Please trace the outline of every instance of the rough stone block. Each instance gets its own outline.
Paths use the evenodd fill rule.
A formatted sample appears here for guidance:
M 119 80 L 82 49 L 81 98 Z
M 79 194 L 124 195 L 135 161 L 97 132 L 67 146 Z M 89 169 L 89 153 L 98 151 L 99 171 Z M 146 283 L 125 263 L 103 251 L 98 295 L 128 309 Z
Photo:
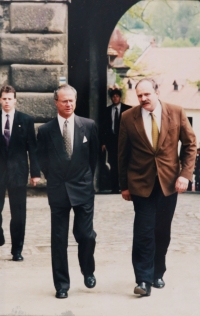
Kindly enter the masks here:
M 4 85 L 10 84 L 9 83 L 9 66 L 0 66 L 0 87 Z
M 17 34 L 0 34 L 0 63 L 20 63 L 24 64 L 28 63 L 35 64 L 66 64 L 67 56 L 66 35 L 57 34 L 40 35 L 42 34 L 25 34 L 21 35 Z
M 51 92 L 57 88 L 59 84 L 59 77 L 63 76 L 67 77 L 67 67 L 65 66 L 33 65 L 26 65 L 13 64 L 11 67 L 11 81 L 13 86 L 15 87 L 16 91 L 33 92 Z
M 17 105 L 16 107 L 18 110 L 28 114 L 34 117 L 36 123 L 43 122 L 45 122 L 51 119 L 56 116 L 57 113 L 53 98 L 53 93 L 17 93 Z
M 64 33 L 66 33 L 67 27 L 67 10 L 68 8 L 66 4 L 60 3 L 52 4 L 54 3 L 11 3 L 10 8 L 11 32 L 30 32 L 34 33 L 41 32 Z
M 9 21 L 10 17 L 9 12 L 9 5 L 7 4 L 1 4 L 0 2 L 0 33 L 4 33 L 9 32 L 10 25 Z

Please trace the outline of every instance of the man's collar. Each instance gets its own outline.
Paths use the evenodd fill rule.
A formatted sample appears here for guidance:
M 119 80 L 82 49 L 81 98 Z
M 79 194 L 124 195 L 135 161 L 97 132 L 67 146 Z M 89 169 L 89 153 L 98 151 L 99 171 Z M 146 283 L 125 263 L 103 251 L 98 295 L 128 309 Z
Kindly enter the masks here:
M 69 122 L 75 121 L 74 120 L 74 113 L 72 113 L 72 115 L 68 118 L 67 119 L 61 116 L 58 112 L 57 115 L 59 121 L 64 123 L 66 120 Z
M 160 102 L 158 99 L 158 101 L 155 108 L 152 112 L 152 114 L 153 112 L 155 116 L 157 116 L 161 113 L 162 109 L 162 107 Z M 150 112 L 151 114 L 151 112 L 147 110 L 142 107 L 142 116 L 143 114 L 146 118 L 149 114 Z
M 9 112 L 7 112 L 9 113 L 5 112 L 2 108 L 2 113 L 5 117 L 7 114 L 10 116 L 13 116 L 14 117 L 15 112 L 15 108 L 13 109 Z
M 121 106 L 121 101 L 120 103 L 116 105 L 114 103 L 113 106 L 114 108 L 118 108 L 118 110 Z

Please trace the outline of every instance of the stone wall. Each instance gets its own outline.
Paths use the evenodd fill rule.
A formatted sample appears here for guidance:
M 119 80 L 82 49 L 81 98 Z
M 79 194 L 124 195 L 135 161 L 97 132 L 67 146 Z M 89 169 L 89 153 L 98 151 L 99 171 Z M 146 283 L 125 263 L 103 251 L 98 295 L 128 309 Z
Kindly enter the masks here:
M 67 70 L 68 20 L 68 10 L 67 1 L 9 1 L 5 0 L 0 2 L 0 86 L 7 84 L 14 86 L 17 91 L 17 108 L 22 111 L 35 117 L 35 122 L 44 122 L 55 116 L 56 112 L 53 100 L 53 90 L 58 86 L 60 77 L 64 75 L 67 79 L 68 68 Z

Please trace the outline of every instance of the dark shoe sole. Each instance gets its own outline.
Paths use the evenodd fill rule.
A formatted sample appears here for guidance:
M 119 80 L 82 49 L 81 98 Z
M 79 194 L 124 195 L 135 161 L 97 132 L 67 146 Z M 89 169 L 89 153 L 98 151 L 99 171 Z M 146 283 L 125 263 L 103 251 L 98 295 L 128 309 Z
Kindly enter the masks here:
M 56 293 L 55 297 L 59 299 L 63 299 L 68 297 L 68 293 L 61 293 L 63 294 L 59 293 Z
M 55 297 L 59 299 L 63 299 L 68 297 L 68 295 L 66 296 L 59 296 L 55 295 Z
M 161 289 L 165 287 L 165 284 L 160 286 L 155 286 L 157 285 L 152 284 L 153 287 L 159 289 Z
M 12 261 L 19 262 L 21 262 L 25 259 L 23 257 L 19 259 L 12 258 Z

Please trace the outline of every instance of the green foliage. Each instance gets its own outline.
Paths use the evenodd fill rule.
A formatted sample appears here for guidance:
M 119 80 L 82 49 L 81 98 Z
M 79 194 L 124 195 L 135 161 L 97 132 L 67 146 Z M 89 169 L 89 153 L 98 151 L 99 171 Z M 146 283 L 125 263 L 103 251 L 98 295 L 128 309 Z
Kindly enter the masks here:
M 166 37 L 163 41 L 161 45 L 163 47 L 191 47 L 193 46 L 192 42 L 188 39 L 179 38 L 176 40 L 174 40 L 168 37 Z
M 175 45 L 182 45 L 191 46 L 191 44 L 196 46 L 200 41 L 200 2 L 190 0 L 178 1 L 162 0 L 158 1 L 150 0 L 145 1 L 140 1 L 128 10 L 118 22 L 118 27 L 124 32 L 138 33 L 139 31 L 143 30 L 143 32 L 155 38 L 160 42 L 164 41 L 164 47 L 166 47 L 166 43 L 169 43 L 170 47 L 183 47 Z M 173 43 L 165 38 L 169 38 L 174 41 L 179 41 Z M 188 39 L 185 43 L 181 40 L 185 40 Z
M 196 84 L 199 90 L 200 90 L 200 80 L 196 82 Z
M 123 84 L 124 86 L 122 78 L 120 76 L 117 72 L 115 68 L 113 68 L 113 72 L 117 73 L 116 74 L 116 82 L 120 88 L 123 88 Z
M 135 62 L 142 53 L 142 51 L 138 46 L 134 46 L 132 50 L 127 50 L 124 55 L 123 60 L 125 65 L 132 69 L 134 68 L 134 64 Z

